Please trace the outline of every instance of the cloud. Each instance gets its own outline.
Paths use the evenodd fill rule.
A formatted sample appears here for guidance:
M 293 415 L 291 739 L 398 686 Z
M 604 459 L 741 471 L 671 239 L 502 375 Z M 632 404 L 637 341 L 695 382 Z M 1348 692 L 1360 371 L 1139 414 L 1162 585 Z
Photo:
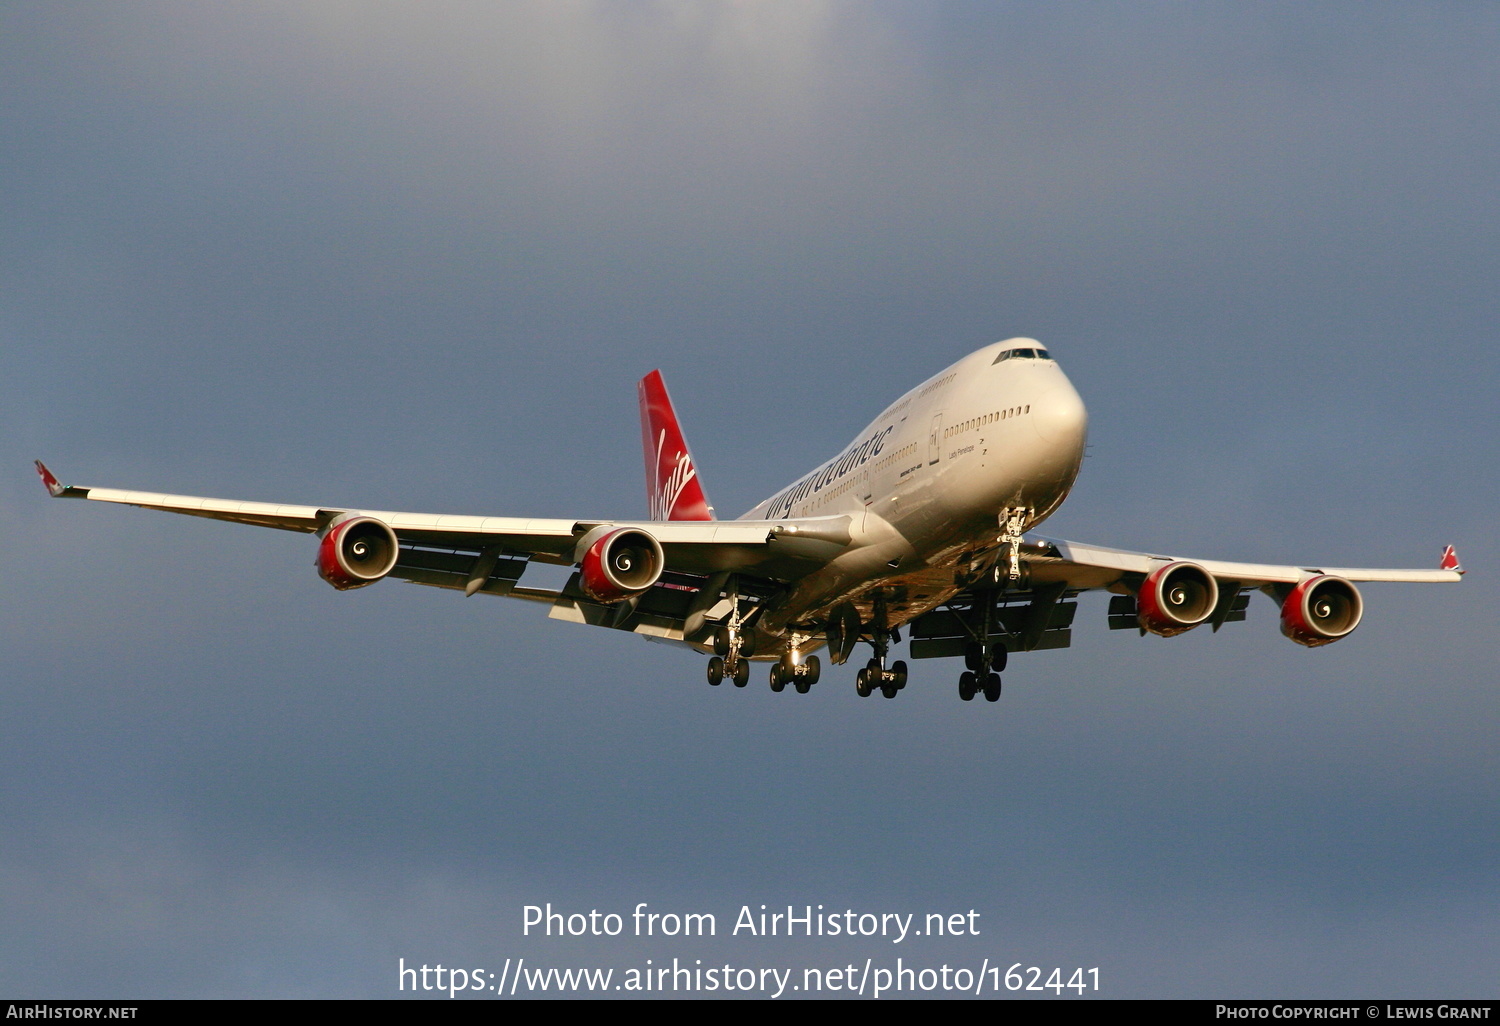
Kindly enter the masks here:
M 511 953 L 521 903 L 704 908 L 811 901 L 916 911 L 979 908 L 997 942 L 944 950 L 1101 965 L 1113 994 L 1483 992 L 1492 986 L 1494 747 L 1493 645 L 1494 353 L 1496 17 L 1486 9 L 842 4 L 328 4 L 10 10 L 0 44 L 6 230 L 0 233 L 0 415 L 10 476 L 0 475 L 0 649 L 5 653 L 0 938 L 16 993 L 388 995 L 395 957 L 482 960 Z M 531 606 L 386 584 L 344 596 L 317 581 L 307 538 L 44 498 L 28 464 L 40 454 L 70 481 L 268 500 L 538 516 L 642 514 L 632 382 L 655 365 L 666 373 L 716 505 L 732 516 L 834 452 L 883 404 L 973 347 L 1017 333 L 1044 338 L 1090 404 L 1092 445 L 1078 489 L 1047 531 L 1104 543 L 1224 558 L 1422 564 L 1453 539 L 1473 572 L 1458 588 L 1370 587 L 1361 631 L 1318 653 L 1286 644 L 1262 595 L 1245 623 L 1169 641 L 1104 630 L 1103 596 L 1084 596 L 1072 649 L 1017 659 L 997 708 L 957 702 L 955 665 L 921 662 L 901 699 L 859 701 L 841 670 L 805 696 L 707 688 L 697 656 L 548 620 Z M 577 945 L 568 957 L 632 958 L 670 949 Z

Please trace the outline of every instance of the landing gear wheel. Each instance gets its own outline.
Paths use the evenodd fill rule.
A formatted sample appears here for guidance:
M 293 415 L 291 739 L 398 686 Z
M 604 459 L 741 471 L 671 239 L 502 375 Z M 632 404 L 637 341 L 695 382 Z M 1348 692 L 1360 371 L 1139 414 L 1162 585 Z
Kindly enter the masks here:
M 806 683 L 810 686 L 817 683 L 820 677 L 820 659 L 815 655 L 809 655 L 804 664 L 804 670 Z
M 856 690 L 858 695 L 863 698 L 869 697 L 873 691 L 869 681 L 869 674 L 867 669 L 862 669 L 858 671 L 856 678 Z
M 737 662 L 732 679 L 735 686 L 741 688 L 746 687 L 749 681 L 750 669 L 750 665 L 747 659 L 741 658 Z
M 778 662 L 772 664 L 769 676 L 769 681 L 770 689 L 777 694 L 783 691 L 786 682 L 782 674 L 782 665 Z
M 894 683 L 889 683 L 881 685 L 881 692 L 883 696 L 888 699 L 893 699 L 897 694 L 899 690 Z
M 984 659 L 984 649 L 978 642 L 969 642 L 965 645 L 964 654 L 966 669 L 977 673 L 982 670 Z
M 984 689 L 984 696 L 987 701 L 991 702 L 995 702 L 999 700 L 1001 693 L 1001 679 L 998 673 L 991 672 L 988 676 Z
M 799 694 L 807 694 L 811 687 L 812 682 L 804 677 L 795 681 L 794 686 Z
M 724 677 L 724 663 L 722 658 L 718 656 L 714 656 L 709 661 L 707 667 L 707 679 L 709 684 L 713 686 L 718 686 L 722 681 Z
M 731 640 L 731 636 L 728 628 L 721 626 L 715 630 L 714 637 L 714 649 L 716 654 L 721 657 L 725 657 L 729 655 L 732 648 Z
M 1002 643 L 993 646 L 991 656 L 991 667 L 997 673 L 1002 672 L 1006 669 L 1008 661 L 1008 648 Z
M 892 666 L 891 670 L 897 690 L 903 690 L 906 686 L 908 675 L 907 663 L 901 660 L 897 660 Z
M 960 676 L 959 687 L 959 695 L 963 701 L 972 701 L 975 696 L 977 691 L 976 676 L 973 672 L 966 671 Z

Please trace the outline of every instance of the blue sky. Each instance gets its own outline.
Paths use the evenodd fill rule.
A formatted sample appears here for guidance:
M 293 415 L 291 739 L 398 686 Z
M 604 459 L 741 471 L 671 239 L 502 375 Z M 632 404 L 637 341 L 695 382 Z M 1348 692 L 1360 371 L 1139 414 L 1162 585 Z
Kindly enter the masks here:
M 0 990 L 42 996 L 391 996 L 397 960 L 497 967 L 506 957 L 623 967 L 674 956 L 796 966 L 857 957 L 1098 967 L 1108 996 L 1492 996 L 1499 939 L 1495 541 L 1500 223 L 1500 13 L 1489 5 L 529 4 L 18 4 L 0 12 L 0 467 L 0 695 Z M 1105 630 L 1105 598 L 1083 597 L 1072 649 L 1014 659 L 999 706 L 958 702 L 954 662 L 919 662 L 898 701 L 860 700 L 840 669 L 805 696 L 706 687 L 696 655 L 546 619 L 538 607 L 386 584 L 342 595 L 317 580 L 307 538 L 132 510 L 47 502 L 28 461 L 40 455 L 67 481 L 252 499 L 466 513 L 641 517 L 645 510 L 633 383 L 652 367 L 666 375 L 714 505 L 734 516 L 835 452 L 889 400 L 968 351 L 1015 334 L 1046 342 L 1090 406 L 1090 450 L 1077 488 L 1046 534 L 1206 558 L 1381 566 L 1428 565 L 1453 541 L 1471 572 L 1461 587 L 1368 586 L 1363 627 L 1340 644 L 1308 652 L 1281 638 L 1270 601 L 1254 596 L 1246 623 L 1165 640 Z M 520 937 L 522 906 L 736 912 L 743 903 L 925 913 L 979 909 L 986 933 L 905 952 L 870 942 L 542 940 Z

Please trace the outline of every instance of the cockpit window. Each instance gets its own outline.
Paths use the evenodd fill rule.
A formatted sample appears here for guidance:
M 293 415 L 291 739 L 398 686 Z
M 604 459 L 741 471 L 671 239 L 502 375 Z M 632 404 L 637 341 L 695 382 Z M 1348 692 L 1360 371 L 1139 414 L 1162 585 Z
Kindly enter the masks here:
M 992 365 L 1010 359 L 1034 359 L 1047 360 L 1051 359 L 1047 351 L 1043 349 L 1018 348 L 1003 351 L 997 355 Z

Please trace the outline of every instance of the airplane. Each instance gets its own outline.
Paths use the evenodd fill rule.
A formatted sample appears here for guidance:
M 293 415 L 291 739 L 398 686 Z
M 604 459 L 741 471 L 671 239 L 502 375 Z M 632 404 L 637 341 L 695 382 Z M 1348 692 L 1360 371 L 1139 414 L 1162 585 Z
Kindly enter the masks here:
M 40 460 L 35 464 L 51 496 L 108 502 L 317 535 L 316 572 L 334 588 L 351 591 L 391 577 L 426 586 L 530 600 L 549 606 L 549 616 L 690 646 L 708 656 L 707 683 L 748 685 L 751 661 L 769 662 L 769 687 L 807 693 L 820 678 L 819 647 L 835 665 L 846 663 L 861 642 L 873 653 L 856 675 L 857 695 L 893 698 L 908 684 L 908 666 L 888 656 L 905 628 L 912 658 L 963 657 L 959 698 L 997 701 L 1010 654 L 1068 647 L 1080 592 L 1109 591 L 1108 627 L 1166 636 L 1243 620 L 1251 591 L 1259 589 L 1279 605 L 1282 634 L 1302 646 L 1319 647 L 1347 637 L 1362 621 L 1363 602 L 1354 582 L 1459 582 L 1464 571 L 1451 544 L 1435 569 L 1361 569 L 1240 563 L 1122 550 L 1027 534 L 1059 508 L 1074 484 L 1083 459 L 1087 426 L 1085 404 L 1048 350 L 1032 338 L 1013 338 L 980 348 L 907 392 L 887 407 L 838 454 L 732 521 L 716 520 L 659 370 L 645 375 L 638 387 L 650 520 L 545 519 L 429 514 L 263 503 L 63 485 Z M 533 563 L 575 568 L 561 589 L 527 585 L 524 571 Z

